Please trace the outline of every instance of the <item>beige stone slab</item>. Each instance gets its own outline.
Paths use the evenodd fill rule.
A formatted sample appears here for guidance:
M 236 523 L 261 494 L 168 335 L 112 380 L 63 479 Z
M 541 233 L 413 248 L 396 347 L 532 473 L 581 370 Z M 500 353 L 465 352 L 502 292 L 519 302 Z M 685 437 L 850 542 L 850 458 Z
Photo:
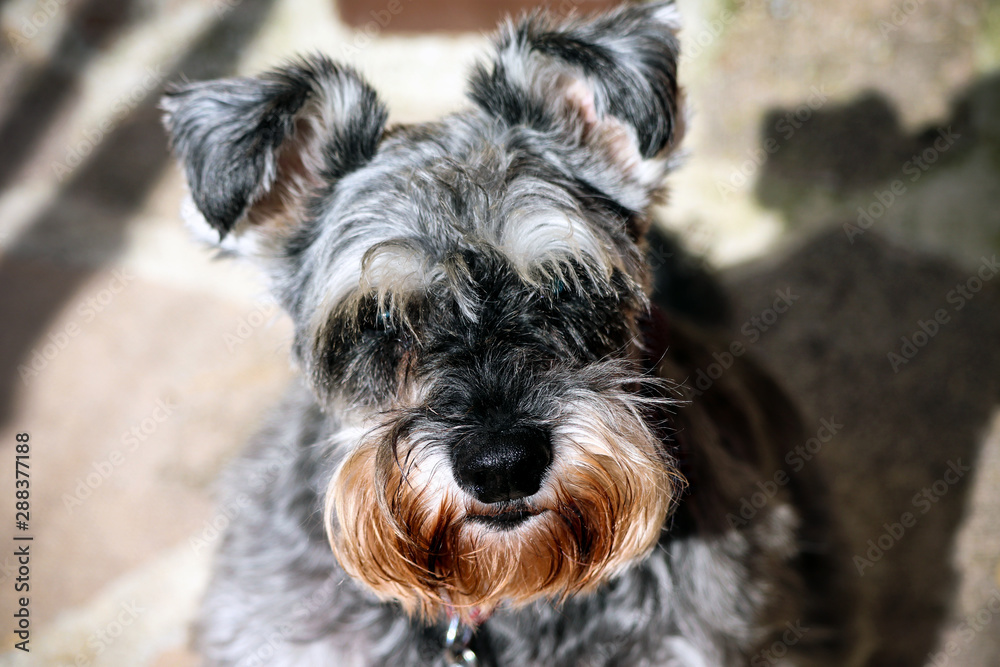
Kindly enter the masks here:
M 114 579 L 150 561 L 203 528 L 212 515 L 211 484 L 221 467 L 236 453 L 282 393 L 291 375 L 287 354 L 288 322 L 255 304 L 234 302 L 129 278 L 116 281 L 114 268 L 72 276 L 82 281 L 36 336 L 37 342 L 23 354 L 28 367 L 35 352 L 52 356 L 24 383 L 15 378 L 14 405 L 8 422 L 0 430 L 0 478 L 11 479 L 13 434 L 24 431 L 31 434 L 32 580 L 31 610 L 36 627 L 45 627 L 63 610 L 85 604 Z M 6 259 L 5 271 L 16 273 L 18 264 L 37 278 L 46 274 L 54 284 L 62 269 Z M 0 503 L 0 535 L 9 535 L 13 519 L 11 503 Z M 16 304 L 18 294 L 5 293 L 3 311 L 30 313 L 31 304 Z M 53 343 L 61 334 L 66 339 L 62 350 Z M 26 289 L 21 300 L 37 297 Z M 5 328 L 18 326 L 8 319 Z

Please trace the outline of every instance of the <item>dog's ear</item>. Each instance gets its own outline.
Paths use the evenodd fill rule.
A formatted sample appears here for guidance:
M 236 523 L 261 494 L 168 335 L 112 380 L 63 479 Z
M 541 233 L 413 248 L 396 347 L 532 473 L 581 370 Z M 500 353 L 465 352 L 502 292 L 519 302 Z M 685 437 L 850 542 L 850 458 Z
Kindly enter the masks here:
M 237 78 L 175 85 L 161 101 L 173 150 L 182 162 L 197 215 L 219 234 L 219 243 L 228 235 L 239 236 L 250 230 L 257 241 L 292 232 L 306 214 L 307 198 L 373 158 L 385 127 L 386 110 L 371 87 L 354 71 L 316 55 L 253 78 Z
M 670 165 L 670 156 L 683 134 L 682 94 L 677 82 L 679 16 L 672 1 L 625 5 L 610 13 L 584 19 L 556 21 L 543 14 L 535 13 L 503 27 L 496 41 L 497 52 L 490 62 L 478 65 L 471 77 L 470 97 L 476 104 L 504 123 L 543 133 L 549 146 L 557 149 L 556 158 L 577 177 L 637 213 L 647 207 L 659 192 Z

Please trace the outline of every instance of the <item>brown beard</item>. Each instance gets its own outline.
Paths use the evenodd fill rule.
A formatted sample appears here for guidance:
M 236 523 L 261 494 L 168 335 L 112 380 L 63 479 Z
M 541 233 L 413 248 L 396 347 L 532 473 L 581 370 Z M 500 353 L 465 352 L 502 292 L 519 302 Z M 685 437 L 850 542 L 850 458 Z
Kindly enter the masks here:
M 562 439 L 561 452 L 544 489 L 532 503 L 521 508 L 534 516 L 509 531 L 486 526 L 468 517 L 497 513 L 496 508 L 474 502 L 450 484 L 444 492 L 410 484 L 407 444 L 392 441 L 391 428 L 380 429 L 360 443 L 340 465 L 327 492 L 326 521 L 332 550 L 345 570 L 381 598 L 397 601 L 409 614 L 433 619 L 448 607 L 468 623 L 474 623 L 502 603 L 516 607 L 541 599 L 559 600 L 570 595 L 590 591 L 633 562 L 646 556 L 657 542 L 665 520 L 684 482 L 636 411 L 615 405 L 615 397 L 600 409 L 581 413 L 588 426 L 577 433 L 583 437 Z

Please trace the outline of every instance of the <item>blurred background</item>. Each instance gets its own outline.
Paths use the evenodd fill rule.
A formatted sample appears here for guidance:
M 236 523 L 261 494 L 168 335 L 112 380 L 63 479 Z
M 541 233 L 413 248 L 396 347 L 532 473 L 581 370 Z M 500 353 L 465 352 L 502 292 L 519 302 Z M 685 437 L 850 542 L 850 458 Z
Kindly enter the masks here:
M 183 666 L 197 664 L 187 648 L 188 627 L 207 577 L 212 549 L 234 510 L 212 505 L 212 481 L 258 426 L 294 374 L 288 361 L 290 323 L 267 302 L 256 274 L 193 243 L 179 219 L 182 177 L 167 153 L 156 104 L 165 82 L 255 73 L 301 51 L 321 51 L 358 67 L 382 94 L 396 123 L 428 120 L 463 106 L 464 78 L 498 15 L 531 2 L 434 0 L 216 0 L 0 0 L 0 480 L 0 665 Z M 816 437 L 803 444 L 803 463 L 827 469 L 866 605 L 861 624 L 874 651 L 870 665 L 1000 665 L 1000 264 L 1000 2 L 993 0 L 678 0 L 685 22 L 681 74 L 691 109 L 687 164 L 675 173 L 661 222 L 721 273 L 733 296 L 732 338 L 773 371 L 800 401 Z M 12 651 L 14 499 L 14 436 L 31 435 L 31 654 Z M 608 2 L 563 0 L 556 7 L 586 10 Z

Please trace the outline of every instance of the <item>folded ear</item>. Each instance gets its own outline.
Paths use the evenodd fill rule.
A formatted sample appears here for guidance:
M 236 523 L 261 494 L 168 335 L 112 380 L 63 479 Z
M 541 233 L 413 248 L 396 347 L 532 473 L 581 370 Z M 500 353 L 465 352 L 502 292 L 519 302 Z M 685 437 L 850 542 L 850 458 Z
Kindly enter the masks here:
M 483 109 L 510 126 L 523 126 L 544 134 L 574 175 L 634 211 L 643 211 L 659 193 L 670 164 L 668 158 L 683 134 L 682 93 L 677 82 L 679 16 L 672 1 L 625 5 L 609 13 L 584 19 L 556 21 L 543 14 L 533 14 L 503 27 L 496 41 L 497 53 L 489 63 L 479 65 L 472 74 L 470 97 Z
M 292 231 L 304 219 L 308 198 L 373 158 L 384 129 L 387 112 L 371 87 L 354 71 L 315 55 L 254 78 L 239 78 L 182 84 L 172 87 L 161 101 L 173 150 L 182 163 L 196 210 L 194 223 L 205 222 L 219 234 L 219 242 L 230 233 L 237 238 L 252 230 L 257 241 Z

